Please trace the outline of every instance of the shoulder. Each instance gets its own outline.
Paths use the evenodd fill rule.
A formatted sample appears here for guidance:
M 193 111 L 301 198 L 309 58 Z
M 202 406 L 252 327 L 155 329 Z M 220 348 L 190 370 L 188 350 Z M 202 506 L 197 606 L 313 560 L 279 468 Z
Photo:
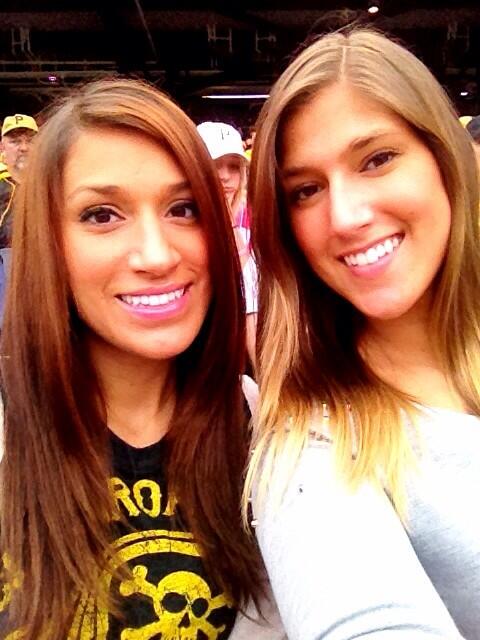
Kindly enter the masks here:
M 0 164 L 0 181 L 8 180 L 8 182 L 11 178 L 11 176 L 5 164 L 1 163 Z
M 0 173 L 0 197 L 8 198 L 10 193 L 14 190 L 15 184 L 12 179 L 8 172 L 3 172 L 5 173 Z

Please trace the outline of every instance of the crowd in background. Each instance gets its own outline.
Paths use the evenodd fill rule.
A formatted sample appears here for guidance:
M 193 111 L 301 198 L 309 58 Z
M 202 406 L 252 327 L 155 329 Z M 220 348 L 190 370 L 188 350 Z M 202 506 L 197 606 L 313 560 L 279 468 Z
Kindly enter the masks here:
M 147 83 L 124 79 L 90 82 L 62 100 L 40 127 L 31 115 L 13 114 L 3 120 L 0 165 L 1 381 L 4 406 L 4 448 L 0 471 L 0 631 L 6 640 L 146 640 L 154 637 L 219 640 L 350 640 L 357 637 L 408 640 L 480 640 L 480 383 L 479 234 L 480 116 L 459 116 L 431 72 L 409 51 L 374 30 L 355 28 L 326 35 L 302 50 L 277 81 L 246 141 L 232 123 L 206 121 L 195 125 L 172 100 Z

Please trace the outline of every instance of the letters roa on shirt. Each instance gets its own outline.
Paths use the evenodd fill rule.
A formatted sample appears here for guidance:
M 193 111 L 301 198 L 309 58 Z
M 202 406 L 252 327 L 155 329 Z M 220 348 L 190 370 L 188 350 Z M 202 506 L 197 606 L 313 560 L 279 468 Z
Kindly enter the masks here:
M 110 480 L 117 511 L 115 529 L 119 534 L 113 543 L 112 571 L 103 575 L 101 579 L 120 607 L 123 619 L 119 620 L 99 605 L 93 597 L 83 594 L 77 601 L 70 631 L 65 640 L 225 640 L 229 636 L 235 620 L 236 612 L 224 594 L 216 589 L 207 576 L 196 544 L 191 533 L 177 530 L 175 517 L 176 501 L 167 495 L 165 482 L 158 472 L 160 466 L 156 457 L 156 478 L 150 472 L 138 480 L 138 469 L 121 469 L 127 473 L 118 474 Z M 16 578 L 3 586 L 3 598 L 0 590 L 0 630 L 1 626 L 1 611 L 6 609 L 13 588 L 22 588 L 20 579 Z M 114 570 L 128 566 L 129 572 L 125 577 L 118 577 Z M 4 640 L 21 640 L 21 634 L 14 632 Z M 120 520 L 120 512 L 124 517 L 126 524 Z M 161 442 L 147 449 L 157 448 Z M 116 443 L 116 447 L 129 445 Z M 143 472 L 147 471 L 142 461 Z

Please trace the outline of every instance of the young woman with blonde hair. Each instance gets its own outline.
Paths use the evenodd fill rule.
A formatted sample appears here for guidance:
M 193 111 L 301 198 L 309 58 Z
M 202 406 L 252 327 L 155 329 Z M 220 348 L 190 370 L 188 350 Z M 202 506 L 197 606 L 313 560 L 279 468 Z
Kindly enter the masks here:
M 411 52 L 368 28 L 328 34 L 312 44 L 295 59 L 274 86 L 259 118 L 251 169 L 250 198 L 253 214 L 253 239 L 260 273 L 258 367 L 260 394 L 246 496 L 254 490 L 260 546 L 289 639 L 403 638 L 480 638 L 480 346 L 478 189 L 472 148 L 444 91 L 424 65 Z
M 1 340 L 1 386 L 5 409 L 3 458 L 0 469 L 1 570 L 0 613 L 1 638 L 26 640 L 180 638 L 233 639 L 236 610 L 249 599 L 258 600 L 260 568 L 259 554 L 241 525 L 240 498 L 247 451 L 247 421 L 240 381 L 244 358 L 245 331 L 239 265 L 229 217 L 214 166 L 192 122 L 174 103 L 149 85 L 127 80 L 105 80 L 85 86 L 57 107 L 39 133 L 31 154 L 28 176 L 19 189 L 15 212 L 11 279 Z M 257 625 L 246 636 L 264 633 Z
M 246 323 L 247 349 L 251 364 L 255 363 L 255 345 L 256 321 L 258 309 L 257 292 L 257 273 L 255 261 L 251 251 L 249 218 L 246 200 L 247 168 L 248 163 L 244 153 L 243 144 L 239 131 L 231 125 L 220 122 L 203 122 L 196 127 L 206 145 L 211 156 L 215 163 L 228 205 L 235 236 L 236 243 L 241 263 L 247 319 Z

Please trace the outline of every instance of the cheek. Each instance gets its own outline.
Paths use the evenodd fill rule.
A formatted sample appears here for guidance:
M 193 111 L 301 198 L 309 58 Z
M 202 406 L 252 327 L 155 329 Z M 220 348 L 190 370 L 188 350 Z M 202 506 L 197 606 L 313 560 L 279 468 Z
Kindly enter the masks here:
M 210 270 L 208 246 L 206 238 L 202 235 L 196 242 L 192 242 L 189 249 L 190 260 L 197 270 L 209 280 L 210 280 L 209 268 Z
M 3 149 L 3 155 L 7 163 L 11 163 L 15 156 L 15 148 L 6 146 Z
M 113 246 L 108 253 L 103 245 L 98 247 L 95 242 L 84 240 L 75 235 L 70 238 L 67 234 L 64 240 L 65 262 L 70 286 L 73 297 L 79 303 L 91 296 L 98 295 L 98 289 L 108 283 L 109 277 L 114 269 L 115 260 Z
M 300 250 L 313 268 L 316 269 L 316 265 L 320 262 L 325 253 L 327 232 L 326 226 L 322 221 L 319 215 L 313 212 L 305 211 L 291 215 L 291 228 L 293 235 Z
M 97 261 L 90 260 L 89 256 L 83 255 L 67 261 L 67 268 L 71 293 L 76 304 L 80 311 L 84 304 L 88 304 L 88 300 L 93 298 L 98 300 L 98 292 L 102 287 L 102 283 L 106 278 L 104 266 Z
M 187 269 L 193 269 L 198 276 L 209 279 L 209 254 L 207 237 L 203 230 L 197 228 L 196 230 L 186 234 L 179 234 L 171 237 L 171 242 L 180 255 L 183 266 Z

